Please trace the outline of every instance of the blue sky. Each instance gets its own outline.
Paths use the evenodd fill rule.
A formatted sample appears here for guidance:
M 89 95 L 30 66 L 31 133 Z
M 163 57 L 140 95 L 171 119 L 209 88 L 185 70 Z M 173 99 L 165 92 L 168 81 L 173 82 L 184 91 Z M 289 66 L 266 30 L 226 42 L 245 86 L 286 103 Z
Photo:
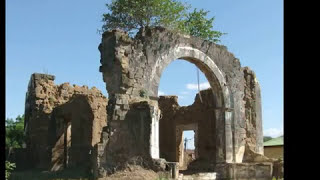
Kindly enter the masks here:
M 68 82 L 72 84 L 94 86 L 101 90 L 103 94 L 107 95 L 101 73 L 98 71 L 100 64 L 98 46 L 102 38 L 96 31 L 102 26 L 101 17 L 106 10 L 105 3 L 110 1 L 100 0 L 89 1 L 81 0 L 31 0 L 27 1 L 7 0 L 6 5 L 6 118 L 13 118 L 24 113 L 25 94 L 30 75 L 35 72 L 42 73 L 47 72 L 56 76 L 55 84 Z M 264 133 L 268 135 L 276 136 L 281 135 L 283 128 L 283 2 L 279 0 L 222 0 L 186 0 L 192 7 L 210 10 L 209 17 L 215 16 L 214 29 L 227 33 L 221 39 L 221 44 L 226 45 L 229 51 L 239 58 L 242 66 L 248 66 L 254 70 L 261 85 Z M 179 104 L 184 105 L 192 104 L 196 91 L 192 89 L 192 84 L 196 84 L 196 66 L 187 62 L 178 60 L 170 64 L 165 70 L 160 81 L 159 90 L 165 94 L 175 94 L 179 96 Z M 205 87 L 206 80 L 203 75 L 200 78 Z

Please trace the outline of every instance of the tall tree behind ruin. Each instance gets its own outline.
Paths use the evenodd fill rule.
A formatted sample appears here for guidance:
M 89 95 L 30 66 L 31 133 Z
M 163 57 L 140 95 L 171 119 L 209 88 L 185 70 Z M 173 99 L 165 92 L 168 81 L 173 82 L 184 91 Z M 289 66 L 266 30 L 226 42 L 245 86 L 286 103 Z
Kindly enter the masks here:
M 13 119 L 7 119 L 5 120 L 6 134 L 6 148 L 21 148 L 24 141 L 25 136 L 24 135 L 24 115 L 20 116 L 20 115 L 16 118 L 15 122 Z
M 106 4 L 107 8 L 110 12 L 103 15 L 103 21 L 102 32 L 114 29 L 120 29 L 125 31 L 132 35 L 141 28 L 146 27 L 150 27 L 161 26 L 176 31 L 205 39 L 214 42 L 219 42 L 219 39 L 224 33 L 212 30 L 214 18 L 206 18 L 209 11 L 195 9 L 191 12 L 187 12 L 191 7 L 190 5 L 176 0 L 113 0 L 110 4 Z

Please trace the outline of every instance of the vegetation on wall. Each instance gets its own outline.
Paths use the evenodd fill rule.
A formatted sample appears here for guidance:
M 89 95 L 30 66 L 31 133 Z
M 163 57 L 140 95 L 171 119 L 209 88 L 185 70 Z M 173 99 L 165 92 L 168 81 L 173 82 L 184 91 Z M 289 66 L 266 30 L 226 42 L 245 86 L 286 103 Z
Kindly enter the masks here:
M 136 33 L 139 28 L 161 26 L 176 31 L 198 37 L 214 42 L 219 42 L 219 39 L 224 33 L 212 30 L 213 26 L 214 17 L 211 18 L 207 18 L 208 11 L 201 9 L 199 10 L 195 9 L 189 13 L 191 7 L 188 3 L 183 3 L 177 0 L 112 0 L 110 4 L 106 4 L 109 13 L 103 14 L 103 21 L 102 32 L 114 29 L 120 29 L 127 32 L 130 34 Z
M 207 19 L 206 17 L 209 12 L 202 9 L 201 8 L 198 12 L 197 9 L 193 9 L 195 10 L 187 15 L 186 19 L 183 19 L 181 23 L 180 22 L 179 30 L 188 34 L 208 40 L 213 42 L 217 42 L 221 41 L 219 39 L 224 33 L 217 31 L 212 30 L 213 26 L 214 17 Z

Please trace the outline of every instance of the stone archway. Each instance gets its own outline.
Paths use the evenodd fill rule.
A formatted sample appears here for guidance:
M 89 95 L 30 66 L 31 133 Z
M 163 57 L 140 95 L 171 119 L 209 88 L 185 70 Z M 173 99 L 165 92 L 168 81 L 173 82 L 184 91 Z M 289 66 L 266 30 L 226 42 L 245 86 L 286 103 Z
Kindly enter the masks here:
M 260 97 L 258 84 L 251 87 L 247 86 L 252 81 L 246 77 L 238 59 L 234 57 L 232 53 L 228 52 L 225 46 L 215 44 L 198 38 L 172 32 L 160 27 L 155 28 L 146 28 L 138 32 L 135 38 L 130 38 L 127 33 L 117 30 L 106 32 L 102 35 L 102 41 L 98 48 L 101 54 L 101 65 L 99 70 L 102 74 L 109 96 L 107 110 L 108 124 L 103 133 L 101 143 L 97 145 L 95 151 L 97 158 L 94 167 L 97 176 L 105 176 L 108 171 L 125 164 L 138 156 L 142 156 L 151 161 L 159 158 L 159 136 L 158 132 L 160 113 L 157 96 L 159 83 L 162 71 L 170 62 L 176 59 L 184 59 L 196 65 L 206 76 L 211 86 L 215 101 L 216 131 L 216 171 L 227 172 L 224 167 L 233 168 L 227 164 L 242 163 L 247 145 L 258 154 L 263 154 L 261 141 L 262 139 Z M 256 117 L 250 123 L 246 117 Z M 252 122 L 259 126 L 251 126 Z M 246 93 L 248 92 L 259 92 L 259 93 Z M 250 107 L 245 106 L 250 103 Z
M 210 57 L 201 51 L 195 48 L 179 44 L 169 49 L 158 58 L 156 62 L 152 68 L 150 80 L 150 85 L 149 89 L 153 90 L 153 94 L 158 94 L 159 81 L 162 73 L 165 68 L 173 61 L 177 59 L 183 59 L 192 63 L 196 65 L 205 75 L 209 82 L 214 96 L 216 121 L 216 130 L 219 135 L 216 139 L 217 148 L 216 161 L 219 162 L 233 162 L 233 146 L 231 124 L 232 119 L 232 114 L 231 99 L 228 87 L 225 79 L 221 71 Z

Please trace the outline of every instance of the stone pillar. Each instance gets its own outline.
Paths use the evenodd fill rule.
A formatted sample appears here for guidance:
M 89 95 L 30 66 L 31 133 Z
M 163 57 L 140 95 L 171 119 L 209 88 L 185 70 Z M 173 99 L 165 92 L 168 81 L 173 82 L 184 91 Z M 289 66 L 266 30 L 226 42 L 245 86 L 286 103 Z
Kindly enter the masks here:
M 177 127 L 176 128 L 176 137 L 175 135 L 176 143 L 176 162 L 179 162 L 181 166 L 183 163 L 183 157 L 184 145 L 183 134 L 183 130 L 181 128 Z
M 172 167 L 172 178 L 174 179 L 178 177 L 179 173 L 179 167 L 178 169 L 179 163 L 174 163 Z
M 108 127 L 106 127 L 103 130 L 102 134 L 101 132 L 101 142 L 100 142 L 94 146 L 92 156 L 92 166 L 93 176 L 96 178 L 101 178 L 106 176 L 106 169 L 105 171 L 104 166 L 106 163 L 106 149 L 109 138 L 108 131 L 109 133 Z
M 262 110 L 261 97 L 261 93 L 260 86 L 256 78 L 255 79 L 255 103 L 256 121 L 256 142 L 257 140 L 256 148 L 256 152 L 262 155 L 264 154 L 263 137 L 262 119 Z
M 154 106 L 151 110 L 152 115 L 151 130 L 150 147 L 150 154 L 153 159 L 159 159 L 159 125 L 160 113 L 160 109 L 155 107 Z
M 232 123 L 233 113 L 231 109 L 226 109 L 224 113 L 225 113 L 225 136 L 226 156 L 226 162 L 230 163 L 233 162 L 234 151 L 233 146 L 233 134 Z
M 251 149 L 257 153 L 262 155 L 264 154 L 263 149 L 263 137 L 262 120 L 261 101 L 261 97 L 260 86 L 258 82 L 254 72 L 248 67 L 243 67 L 245 68 L 242 68 L 244 76 L 245 83 L 244 86 L 244 96 L 243 100 L 244 100 L 245 105 L 246 133 L 246 144 L 249 145 L 250 149 Z
M 166 162 L 166 163 L 168 166 L 170 170 L 171 175 L 170 173 L 170 175 L 172 179 L 175 179 L 179 177 L 179 163 L 175 162 Z
M 197 127 L 194 131 L 194 139 L 195 153 L 195 158 L 197 159 L 199 157 L 199 153 L 198 150 L 199 152 L 198 147 L 198 126 L 195 127 Z
M 216 163 L 229 163 L 233 162 L 233 153 L 232 126 L 232 113 L 231 109 L 221 108 L 217 109 L 215 109 L 216 121 Z

